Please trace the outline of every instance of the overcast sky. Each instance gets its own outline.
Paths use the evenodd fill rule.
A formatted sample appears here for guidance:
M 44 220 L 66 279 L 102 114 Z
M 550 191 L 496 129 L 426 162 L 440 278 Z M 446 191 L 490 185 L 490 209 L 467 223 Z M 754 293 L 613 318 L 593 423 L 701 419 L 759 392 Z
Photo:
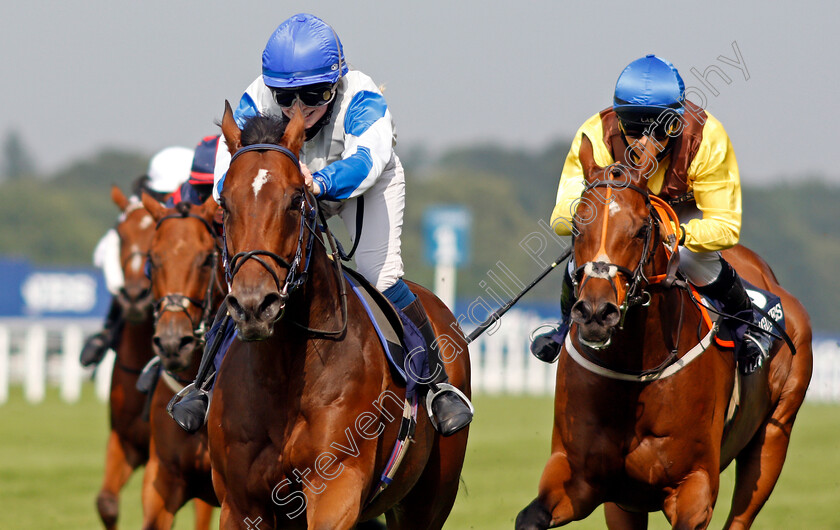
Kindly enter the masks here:
M 226 2 L 202 0 L 5 2 L 0 20 L 1 136 L 16 129 L 46 172 L 109 146 L 136 149 L 149 154 L 168 145 L 194 146 L 202 136 L 213 133 L 226 98 L 235 104 L 245 87 L 260 73 L 261 52 L 270 34 L 281 21 L 299 11 L 311 11 L 333 25 L 343 42 L 348 61 L 386 87 L 386 98 L 397 122 L 402 147 L 420 143 L 436 149 L 491 140 L 511 148 L 536 149 L 573 134 L 583 120 L 610 104 L 615 81 L 625 64 L 650 52 L 666 57 L 679 68 L 697 103 L 705 97 L 708 110 L 721 120 L 731 136 L 745 183 L 818 175 L 840 184 L 840 171 L 833 160 L 838 144 L 840 40 L 838 2 L 692 2 L 610 2 L 435 0 L 385 3 L 359 0 Z M 692 74 L 692 67 L 701 77 L 705 71 L 709 87 Z

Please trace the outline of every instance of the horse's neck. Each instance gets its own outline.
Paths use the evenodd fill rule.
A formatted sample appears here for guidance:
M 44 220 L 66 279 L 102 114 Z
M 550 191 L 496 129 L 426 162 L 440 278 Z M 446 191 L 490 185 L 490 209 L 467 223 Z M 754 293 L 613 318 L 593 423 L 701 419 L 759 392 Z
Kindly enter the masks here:
M 634 369 L 638 369 L 641 364 L 645 370 L 654 367 L 668 358 L 675 349 L 680 353 L 685 353 L 688 343 L 697 340 L 697 330 L 701 316 L 685 291 L 675 286 L 667 289 L 654 285 L 646 288 L 651 296 L 648 307 L 636 306 L 628 310 L 624 326 L 624 338 L 629 348 L 623 349 L 622 354 Z M 666 272 L 668 259 L 663 246 L 656 250 L 652 263 L 646 270 L 646 275 L 650 277 Z
M 341 324 L 343 317 L 341 307 L 341 289 L 344 279 L 338 277 L 337 264 L 330 259 L 325 252 L 321 252 L 316 243 L 306 282 L 302 287 L 298 296 L 290 300 L 294 307 L 290 309 L 299 310 L 310 322 L 309 327 L 316 327 L 322 329 L 332 329 Z
M 141 321 L 137 322 L 126 321 L 122 331 L 117 353 L 122 364 L 134 368 L 142 368 L 153 357 L 154 353 L 152 347 L 152 338 L 154 334 L 154 318 L 149 310 L 149 315 Z

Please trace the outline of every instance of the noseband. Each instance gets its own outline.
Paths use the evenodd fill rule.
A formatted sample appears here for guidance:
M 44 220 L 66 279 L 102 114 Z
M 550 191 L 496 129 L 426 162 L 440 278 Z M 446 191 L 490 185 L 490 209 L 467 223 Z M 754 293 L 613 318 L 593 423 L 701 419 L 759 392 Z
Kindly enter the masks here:
M 205 290 L 205 298 L 201 300 L 178 293 L 172 293 L 165 295 L 155 304 L 154 313 L 155 325 L 163 313 L 168 311 L 183 312 L 190 321 L 193 331 L 194 338 L 202 345 L 205 340 L 205 335 L 212 317 L 212 301 L 214 285 L 223 293 L 216 269 L 219 255 L 219 246 L 214 229 L 206 219 L 186 211 L 182 213 L 164 216 L 157 222 L 156 231 L 166 219 L 175 219 L 194 218 L 202 222 L 215 242 L 212 258 L 212 267 L 213 273 Z M 202 314 L 198 322 L 194 321 L 187 309 L 191 304 L 201 309 Z
M 575 293 L 575 298 L 578 298 L 583 288 L 590 279 L 595 278 L 606 279 L 610 284 L 618 301 L 622 290 L 625 294 L 624 299 L 621 303 L 620 310 L 619 329 L 623 328 L 627 309 L 638 305 L 647 306 L 651 300 L 651 294 L 643 288 L 652 283 L 645 275 L 644 268 L 650 261 L 654 255 L 652 242 L 655 227 L 659 231 L 659 219 L 655 209 L 652 205 L 649 191 L 633 184 L 618 183 L 610 180 L 601 180 L 587 185 L 584 192 L 595 188 L 606 187 L 607 191 L 606 199 L 603 203 L 608 207 L 613 189 L 629 189 L 638 193 L 643 197 L 649 212 L 647 219 L 647 227 L 643 250 L 638 262 L 633 270 L 623 266 L 604 261 L 591 261 L 583 264 L 576 268 L 572 277 Z M 605 213 L 602 236 L 602 249 L 606 237 L 608 213 Z M 619 284 L 616 279 L 619 273 L 625 277 L 627 281 L 623 284 Z

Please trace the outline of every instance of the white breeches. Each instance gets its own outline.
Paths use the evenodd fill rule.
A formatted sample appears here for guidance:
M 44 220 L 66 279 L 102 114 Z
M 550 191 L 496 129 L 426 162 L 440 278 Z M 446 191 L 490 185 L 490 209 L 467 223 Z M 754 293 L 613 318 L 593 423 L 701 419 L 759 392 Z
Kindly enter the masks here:
M 358 244 L 354 256 L 358 271 L 379 290 L 383 291 L 395 284 L 405 274 L 401 254 L 401 236 L 405 203 L 405 179 L 402 166 L 395 157 L 396 163 L 393 169 L 386 169 L 371 188 L 362 195 L 364 203 L 362 225 Z M 337 214 L 341 217 L 351 237 L 351 246 L 344 245 L 345 252 L 350 252 L 357 235 L 356 221 L 358 202 L 359 198 L 352 198 L 339 203 L 323 201 L 321 205 L 328 217 Z

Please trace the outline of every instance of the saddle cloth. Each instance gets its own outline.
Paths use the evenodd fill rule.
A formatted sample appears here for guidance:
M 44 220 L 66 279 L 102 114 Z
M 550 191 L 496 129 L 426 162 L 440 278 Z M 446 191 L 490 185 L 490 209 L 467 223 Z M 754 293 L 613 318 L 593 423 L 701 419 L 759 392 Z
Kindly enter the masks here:
M 766 290 L 757 287 L 742 279 L 745 289 L 753 304 L 753 321 L 757 323 L 762 330 L 779 335 L 779 330 L 770 319 L 776 322 L 781 331 L 786 329 L 785 324 L 784 312 L 780 297 Z M 744 334 L 750 327 L 742 324 L 733 331 L 726 326 L 721 327 L 715 338 L 717 344 L 722 347 L 739 350 Z M 722 311 L 720 301 L 704 298 L 715 310 Z M 717 314 L 710 321 L 716 321 L 720 318 Z
M 406 385 L 406 399 L 411 400 L 417 391 L 418 380 L 428 381 L 430 372 L 426 354 L 426 345 L 421 333 L 414 323 L 401 311 L 395 308 L 386 297 L 357 272 L 345 267 L 344 272 L 346 280 L 364 307 L 367 315 L 376 331 L 393 372 L 399 376 L 400 382 Z

